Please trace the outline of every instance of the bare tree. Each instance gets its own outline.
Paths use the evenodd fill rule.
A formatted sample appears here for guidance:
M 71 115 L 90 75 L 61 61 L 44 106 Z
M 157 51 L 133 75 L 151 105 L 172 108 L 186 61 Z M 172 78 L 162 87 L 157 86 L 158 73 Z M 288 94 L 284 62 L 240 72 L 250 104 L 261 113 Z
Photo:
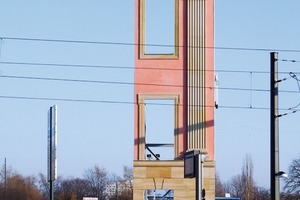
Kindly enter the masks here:
M 44 174 L 40 173 L 38 174 L 39 180 L 39 188 L 41 192 L 44 197 L 49 197 L 50 193 L 50 186 L 47 180 L 47 179 Z
M 300 195 L 300 157 L 298 158 L 293 160 L 289 167 L 288 172 L 289 176 L 288 177 L 285 181 L 285 184 L 284 189 L 287 193 Z
M 253 199 L 256 200 L 270 200 L 270 190 L 267 189 L 262 187 L 256 187 L 254 188 L 254 192 Z
M 255 199 L 255 193 L 254 195 L 255 189 L 255 184 L 253 178 L 253 165 L 252 160 L 250 155 L 246 155 L 243 165 L 241 174 L 235 175 L 228 183 L 224 185 L 224 189 L 226 193 L 230 193 L 233 197 L 241 198 L 245 200 L 251 200 Z
M 78 178 L 68 178 L 70 179 L 61 180 L 61 182 L 58 186 L 56 193 L 55 192 L 56 198 L 58 200 L 70 200 L 74 199 L 75 200 L 79 200 L 83 199 L 83 197 L 88 195 L 89 193 L 89 184 L 87 180 Z
M 109 182 L 109 179 L 108 174 L 104 168 L 100 168 L 100 167 L 96 165 L 94 168 L 89 169 L 84 173 L 84 177 L 88 182 L 90 193 L 89 195 L 91 195 L 99 198 L 99 200 L 103 200 L 105 199 L 107 195 L 106 192 L 106 188 Z
M 238 198 L 242 196 L 243 196 L 243 180 L 242 175 L 239 174 L 231 178 L 230 182 L 228 184 L 227 182 L 228 186 L 229 187 L 227 187 L 229 191 L 228 192 L 234 197 L 238 197 Z
M 133 167 L 123 166 L 123 179 L 124 189 L 122 191 L 122 200 L 132 200 L 133 198 Z
M 254 195 L 254 186 L 255 188 L 253 177 L 253 164 L 251 156 L 248 153 L 245 158 L 242 170 L 242 174 L 243 192 L 243 199 L 248 200 L 252 200 Z
M 109 199 L 112 200 L 116 200 L 121 199 L 121 189 L 122 189 L 121 187 L 122 181 L 121 177 L 115 174 L 112 174 L 110 178 L 110 182 L 108 188 L 107 186 L 107 190 L 109 190 Z
M 6 180 L 6 184 L 5 188 L 1 187 L 0 188 L 6 190 L 1 192 L 0 200 L 11 199 L 26 199 L 39 200 L 43 199 L 42 195 L 38 189 L 36 185 L 36 181 L 37 181 L 35 177 L 31 176 L 24 177 L 19 174 L 15 173 L 5 178 L 7 179 Z
M 217 197 L 221 197 L 225 196 L 225 193 L 224 188 L 225 190 L 223 183 L 222 183 L 218 173 L 216 173 L 215 176 L 216 177 L 215 180 L 215 196 Z

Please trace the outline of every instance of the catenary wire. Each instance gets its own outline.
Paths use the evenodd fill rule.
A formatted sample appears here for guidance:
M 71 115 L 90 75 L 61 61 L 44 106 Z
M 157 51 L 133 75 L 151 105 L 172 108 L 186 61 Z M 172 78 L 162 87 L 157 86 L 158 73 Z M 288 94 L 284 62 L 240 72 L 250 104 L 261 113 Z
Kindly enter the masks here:
M 110 69 L 121 69 L 136 70 L 134 69 L 141 70 L 167 70 L 172 71 L 170 70 L 181 71 L 185 69 L 182 69 L 175 68 L 149 67 L 140 67 L 136 68 L 132 66 L 126 66 L 98 65 L 78 64 L 73 64 L 53 63 L 32 62 L 24 62 L 4 61 L 0 61 L 0 64 L 7 65 L 12 65 L 33 66 L 41 66 L 56 67 L 60 67 L 81 68 L 89 68 Z M 233 70 L 229 70 L 223 69 L 225 70 L 218 69 L 210 70 L 204 69 L 206 70 L 190 70 L 193 71 L 204 71 L 208 72 L 227 73 L 243 73 L 264 74 L 268 74 L 271 72 L 265 71 L 261 71 Z M 278 72 L 278 74 L 288 74 L 291 72 L 286 72 L 282 71 L 284 72 Z
M 130 82 L 112 81 L 95 80 L 79 79 L 56 78 L 44 77 L 23 76 L 2 75 L 0 75 L 0 78 L 19 79 L 32 80 L 53 81 L 71 82 L 88 83 L 106 84 L 127 85 L 143 85 L 147 86 L 168 87 L 178 87 L 182 88 L 183 86 L 182 85 L 166 84 L 145 83 L 134 83 Z M 268 89 L 250 88 L 246 88 L 226 87 L 219 87 L 218 85 L 218 89 L 223 90 L 242 91 L 263 92 L 267 92 L 271 91 Z M 281 90 L 278 92 L 285 93 L 299 93 L 299 91 L 285 90 Z M 192 88 L 198 88 L 215 89 L 215 87 L 209 87 L 193 86 L 189 86 Z
M 176 46 L 172 45 L 154 44 L 140 44 L 128 42 L 118 42 L 98 41 L 78 40 L 57 39 L 39 38 L 18 37 L 14 37 L 0 36 L 0 39 L 5 40 L 14 40 L 25 41 L 46 42 L 69 43 L 86 44 L 109 45 L 116 45 L 131 46 L 142 45 L 147 46 L 168 47 L 186 47 L 181 45 Z M 296 49 L 282 49 L 262 48 L 255 48 L 235 47 L 206 47 L 192 46 L 188 46 L 188 48 L 203 48 L 219 50 L 225 50 L 246 51 L 264 51 L 271 52 L 269 51 L 285 52 L 300 53 L 300 50 Z
M 88 83 L 108 84 L 125 85 L 143 85 L 148 86 L 167 87 L 178 87 L 182 88 L 183 86 L 182 85 L 166 84 L 143 83 L 141 83 L 123 82 L 119 81 L 109 81 L 97 80 L 77 79 L 55 78 L 45 77 L 22 76 L 16 76 L 0 75 L 0 78 L 19 79 L 34 80 L 53 81 L 71 82 Z M 223 87 L 218 87 L 218 89 L 224 90 L 243 91 L 263 92 L 269 92 L 270 90 L 269 89 L 249 88 L 251 89 L 245 88 Z M 216 89 L 213 87 L 203 87 L 199 86 L 195 87 L 196 86 L 192 86 L 190 87 L 197 88 Z M 297 93 L 300 91 L 290 91 L 284 90 L 286 91 L 280 91 L 278 92 L 289 93 Z
M 122 101 L 102 100 L 85 99 L 65 98 L 60 98 L 40 97 L 18 96 L 2 95 L 1 95 L 0 94 L 0 99 L 9 99 L 28 100 L 48 101 L 53 101 L 70 102 L 89 103 L 94 103 L 113 104 L 123 104 L 132 105 L 136 104 L 135 102 L 131 101 Z M 219 105 L 219 108 L 226 109 L 240 109 L 259 110 L 268 110 L 271 108 L 267 107 L 257 107 L 241 106 L 223 105 Z M 164 103 L 148 103 L 146 104 L 153 105 L 159 105 L 174 106 L 174 104 Z M 188 105 L 191 107 L 196 107 L 200 106 L 201 107 L 212 108 L 216 107 L 213 105 L 204 105 L 206 106 L 200 105 Z M 278 110 L 284 111 L 289 109 L 283 108 L 278 108 Z M 179 104 L 179 106 L 183 106 L 185 105 Z M 296 112 L 300 111 L 300 110 L 295 110 Z

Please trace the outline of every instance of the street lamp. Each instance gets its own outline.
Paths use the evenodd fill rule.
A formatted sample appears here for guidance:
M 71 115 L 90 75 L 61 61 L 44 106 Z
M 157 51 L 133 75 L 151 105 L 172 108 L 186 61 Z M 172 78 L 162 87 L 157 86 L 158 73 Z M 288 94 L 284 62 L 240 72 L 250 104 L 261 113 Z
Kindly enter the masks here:
M 288 178 L 288 174 L 283 171 L 280 171 L 276 173 L 275 176 L 277 178 L 281 178 L 285 179 Z

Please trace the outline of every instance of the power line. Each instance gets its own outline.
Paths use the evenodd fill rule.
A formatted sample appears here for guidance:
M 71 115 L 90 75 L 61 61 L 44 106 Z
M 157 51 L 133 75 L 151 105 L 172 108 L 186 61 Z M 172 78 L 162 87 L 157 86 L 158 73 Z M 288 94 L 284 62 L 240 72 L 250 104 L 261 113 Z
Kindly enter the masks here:
M 25 41 L 46 42 L 67 43 L 87 44 L 106 45 L 113 45 L 132 46 L 141 45 L 145 46 L 170 47 L 186 47 L 186 46 L 180 45 L 177 46 L 173 45 L 153 44 L 141 44 L 126 42 L 116 42 L 98 41 L 78 40 L 57 39 L 36 38 L 18 37 L 6 37 L 0 36 L 0 39 L 5 40 L 14 40 Z M 203 48 L 219 50 L 225 50 L 246 51 L 262 51 L 269 52 L 273 51 L 280 52 L 285 52 L 300 53 L 300 50 L 296 49 L 282 49 L 262 48 L 255 48 L 235 47 L 207 47 L 191 46 L 187 46 L 188 48 Z
M 148 86 L 167 87 L 178 87 L 182 88 L 183 86 L 184 85 L 165 84 L 145 83 L 134 83 L 130 82 L 112 81 L 94 80 L 78 79 L 74 79 L 56 78 L 42 77 L 22 76 L 12 76 L 0 75 L 0 78 L 23 79 L 30 80 L 55 81 L 70 82 L 88 83 L 107 84 L 127 85 L 141 85 Z M 265 92 L 269 92 L 271 90 L 265 89 L 242 88 L 226 87 L 218 87 L 218 89 L 223 90 L 243 91 Z M 191 86 L 189 87 L 197 88 L 216 89 L 213 87 L 207 87 L 195 86 Z M 292 93 L 297 93 L 300 91 L 281 91 L 279 92 Z
M 49 101 L 55 101 L 70 102 L 74 102 L 91 103 L 101 103 L 118 104 L 133 104 L 133 102 L 120 101 L 116 101 L 98 100 L 83 99 L 79 99 L 61 98 L 56 98 L 40 97 L 36 97 L 18 96 L 10 96 L 0 95 L 0 98 L 5 99 L 15 99 L 28 100 L 32 100 Z
M 40 63 L 34 62 L 18 62 L 4 61 L 0 61 L 0 64 L 9 65 L 25 65 L 38 66 L 42 66 L 59 67 L 65 67 L 82 68 L 100 68 L 117 69 L 134 69 L 134 67 L 124 66 L 119 66 L 101 65 L 96 65 L 78 64 L 72 64 L 54 63 L 44 63 L 38 62 Z M 149 69 L 147 68 L 142 68 L 145 69 Z M 154 69 L 156 69 L 155 67 Z
M 102 65 L 98 65 L 78 64 L 73 64 L 53 63 L 32 62 L 24 62 L 4 61 L 0 61 L 0 64 L 7 65 L 16 65 L 41 66 L 56 67 L 60 67 L 81 68 L 89 68 L 110 69 L 116 69 L 137 70 L 161 70 L 172 71 L 170 70 L 178 71 L 182 71 L 185 69 L 172 68 L 152 67 L 138 67 L 138 68 L 131 66 L 122 66 Z M 189 70 L 192 71 L 203 71 L 207 72 L 228 73 L 244 73 L 263 74 L 268 74 L 271 72 L 265 71 L 257 71 L 237 70 L 217 70 L 219 69 L 210 70 L 204 69 L 206 70 Z M 288 74 L 291 72 L 277 72 L 280 74 Z
M 102 100 L 82 99 L 62 98 L 56 98 L 42 97 L 38 97 L 18 96 L 12 96 L 0 95 L 0 99 L 11 99 L 28 100 L 47 101 L 53 101 L 70 102 L 89 103 L 94 103 L 113 104 L 122 104 L 133 105 L 137 103 L 130 101 L 122 101 Z M 219 105 L 219 108 L 226 109 L 239 109 L 258 110 L 268 110 L 271 108 L 267 107 L 257 107 L 241 106 L 221 105 Z M 174 104 L 160 103 L 146 103 L 149 105 L 159 105 L 174 106 Z M 209 108 L 214 108 L 214 105 L 204 105 L 206 106 L 200 105 L 196 105 L 198 106 L 192 105 L 188 105 L 191 107 L 197 107 L 199 106 Z M 282 108 L 278 109 L 283 111 L 289 109 Z M 179 106 L 183 106 L 181 103 Z M 300 111 L 300 110 L 294 110 L 296 111 Z
M 130 82 L 112 81 L 95 80 L 79 79 L 72 79 L 60 78 L 40 77 L 26 76 L 0 75 L 0 78 L 19 79 L 33 80 L 52 81 L 73 82 L 85 83 L 106 84 L 127 85 L 142 85 L 147 86 L 168 87 L 180 87 L 180 88 L 184 87 L 183 85 L 165 84 L 145 83 L 136 83 Z M 250 89 L 246 88 L 224 87 L 219 87 L 218 85 L 218 89 L 222 90 L 243 91 L 263 92 L 267 92 L 271 91 L 269 89 L 249 88 Z M 300 91 L 281 90 L 283 91 L 279 91 L 279 92 L 286 93 L 299 93 Z M 208 87 L 194 86 L 190 86 L 190 88 L 200 88 L 211 89 L 215 89 L 215 87 Z

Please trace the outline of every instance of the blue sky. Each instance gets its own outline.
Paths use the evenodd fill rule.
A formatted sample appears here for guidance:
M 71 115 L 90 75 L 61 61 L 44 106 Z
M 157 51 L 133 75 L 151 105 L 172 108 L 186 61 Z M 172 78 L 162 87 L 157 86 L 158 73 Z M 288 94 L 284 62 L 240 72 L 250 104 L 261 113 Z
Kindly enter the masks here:
M 50 106 L 57 104 L 58 111 L 58 174 L 65 177 L 82 175 L 85 170 L 97 164 L 104 167 L 109 171 L 121 175 L 123 165 L 131 165 L 133 158 L 133 105 L 120 102 L 133 102 L 133 84 L 92 83 L 73 81 L 51 81 L 14 78 L 10 76 L 27 77 L 43 77 L 61 79 L 105 81 L 127 83 L 133 83 L 134 45 L 115 45 L 27 41 L 2 39 L 0 46 L 0 108 L 1 112 L 0 123 L 0 165 L 6 157 L 8 165 L 23 174 L 36 174 L 40 172 L 47 174 L 47 113 Z M 300 30 L 298 26 L 300 1 L 294 0 L 284 1 L 234 0 L 215 0 L 215 68 L 219 78 L 219 109 L 215 110 L 215 145 L 217 170 L 224 182 L 240 172 L 245 154 L 251 154 L 254 164 L 254 176 L 257 183 L 262 186 L 269 187 L 269 90 L 270 51 L 276 50 L 300 50 Z M 35 38 L 122 43 L 134 43 L 134 0 L 114 0 L 68 1 L 0 0 L 0 37 Z M 280 165 L 282 170 L 286 170 L 291 160 L 299 156 L 299 112 L 280 118 Z M 280 107 L 286 109 L 297 105 L 300 100 L 299 89 L 295 80 L 290 78 L 279 85 L 280 93 L 279 97 Z M 290 77 L 287 72 L 299 72 L 299 63 L 279 61 L 280 78 Z M 8 97 L 25 97 L 78 100 L 97 100 L 93 103 L 51 100 L 34 100 L 3 98 Z M 70 65 L 85 65 L 85 67 L 6 64 L 3 62 L 42 63 L 56 63 Z M 279 58 L 286 59 L 300 60 L 299 52 L 279 51 Z M 237 50 L 221 49 L 217 47 L 237 47 L 257 50 Z M 108 68 L 103 66 L 114 66 L 118 68 Z M 116 102 L 120 103 L 105 103 L 101 101 Z M 264 52 L 258 49 L 270 49 Z M 237 88 L 243 90 L 234 90 L 229 88 Z

